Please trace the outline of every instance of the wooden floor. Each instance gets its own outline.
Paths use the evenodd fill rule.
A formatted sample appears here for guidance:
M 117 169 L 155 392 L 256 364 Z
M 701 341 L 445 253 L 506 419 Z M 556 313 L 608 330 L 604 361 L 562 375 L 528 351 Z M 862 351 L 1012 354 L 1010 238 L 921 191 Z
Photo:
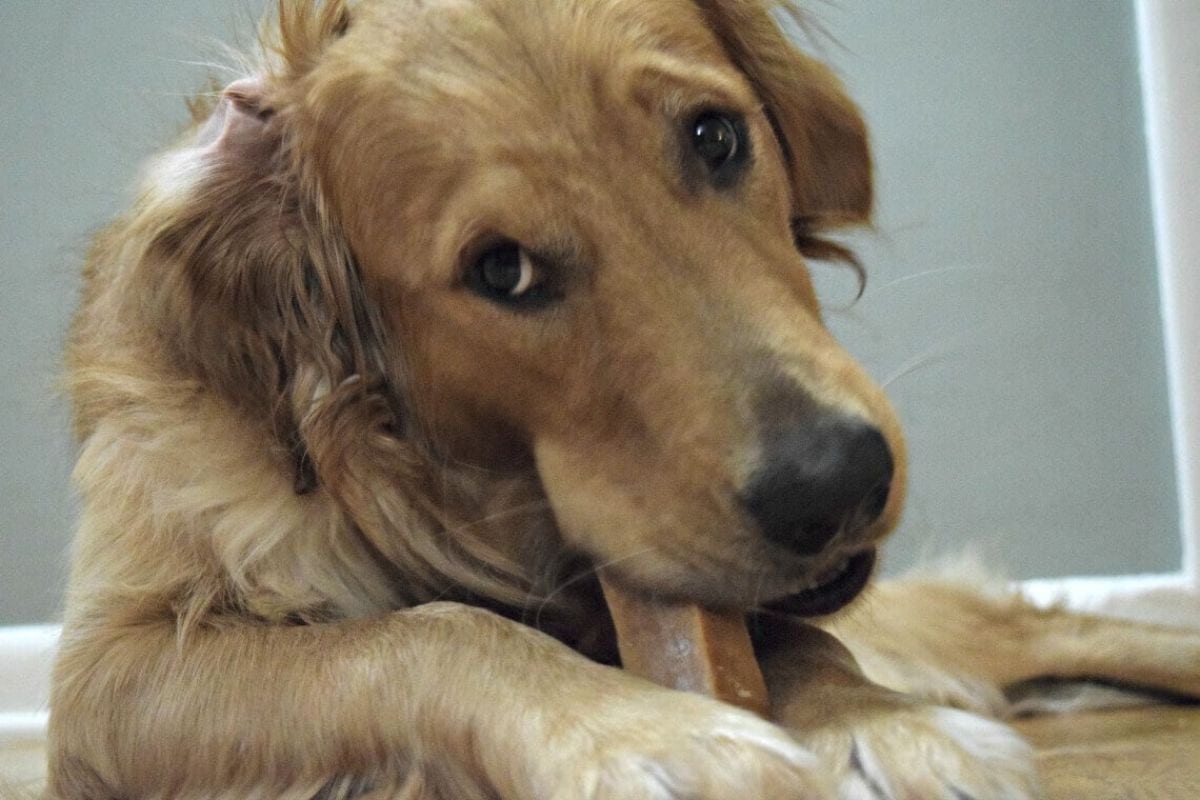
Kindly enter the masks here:
M 1049 800 L 1200 800 L 1200 707 L 1158 707 L 1033 718 L 1019 722 L 1016 727 L 1036 746 L 1044 784 Z
M 1021 721 L 1016 725 L 1036 747 L 1049 800 L 1200 800 L 1200 708 L 1156 707 L 1152 708 L 1037 718 Z M 0 747 L 0 778 L 12 784 L 31 788 L 39 783 L 43 772 L 40 748 L 35 741 Z
M 28 790 L 31 794 L 44 784 L 45 769 L 43 748 L 40 740 L 29 739 L 0 742 L 0 800 L 9 800 L 10 794 L 21 799 Z M 14 788 L 22 791 L 13 795 Z

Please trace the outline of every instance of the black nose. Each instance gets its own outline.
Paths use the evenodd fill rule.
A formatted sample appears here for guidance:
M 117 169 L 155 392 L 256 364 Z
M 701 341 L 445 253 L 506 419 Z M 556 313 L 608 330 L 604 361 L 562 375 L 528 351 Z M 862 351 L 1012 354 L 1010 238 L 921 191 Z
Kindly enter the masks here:
M 767 538 L 804 555 L 819 553 L 843 528 L 861 529 L 880 517 L 888 499 L 894 467 L 891 451 L 879 430 L 863 422 L 829 412 L 818 412 L 802 417 L 782 430 L 776 428 L 770 442 L 765 442 L 761 465 L 740 498 Z

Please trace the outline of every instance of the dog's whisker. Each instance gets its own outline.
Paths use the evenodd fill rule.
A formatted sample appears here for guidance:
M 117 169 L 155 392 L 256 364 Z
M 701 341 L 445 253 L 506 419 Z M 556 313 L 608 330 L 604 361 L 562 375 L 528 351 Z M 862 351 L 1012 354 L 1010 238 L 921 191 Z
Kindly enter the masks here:
M 994 272 L 994 268 L 986 265 L 971 265 L 955 265 L 925 270 L 901 277 L 874 287 L 872 291 L 876 295 L 881 292 L 893 289 L 911 282 L 931 277 L 950 274 L 969 273 L 985 273 Z
M 559 596 L 571 587 L 589 578 L 599 575 L 601 571 L 612 566 L 647 554 L 654 551 L 654 547 L 644 547 L 601 562 L 593 563 L 587 568 L 566 579 L 540 599 L 531 624 L 535 629 L 540 628 L 541 617 L 545 610 Z M 522 621 L 527 621 L 527 615 L 523 614 Z
M 147 89 L 140 87 L 125 87 L 125 91 L 145 97 L 158 97 L 177 98 L 185 100 L 191 100 L 202 97 L 206 97 L 219 98 L 220 92 L 177 92 L 153 90 Z
M 446 529 L 446 533 L 453 535 L 465 532 L 480 526 L 528 513 L 549 510 L 550 506 L 548 500 L 542 499 L 520 504 L 498 510 L 468 522 Z
M 761 569 L 757 571 L 757 576 L 754 590 L 751 597 L 752 601 L 751 608 L 757 608 L 761 605 L 762 591 L 763 584 L 766 578 L 766 569 Z
M 242 71 L 236 67 L 231 65 L 212 61 L 205 61 L 178 59 L 173 59 L 169 58 L 164 60 L 178 65 L 196 67 L 240 77 Z
M 943 361 L 953 355 L 953 350 L 944 346 L 939 346 L 926 351 L 907 361 L 880 383 L 882 389 L 887 389 L 901 379 L 919 370 Z

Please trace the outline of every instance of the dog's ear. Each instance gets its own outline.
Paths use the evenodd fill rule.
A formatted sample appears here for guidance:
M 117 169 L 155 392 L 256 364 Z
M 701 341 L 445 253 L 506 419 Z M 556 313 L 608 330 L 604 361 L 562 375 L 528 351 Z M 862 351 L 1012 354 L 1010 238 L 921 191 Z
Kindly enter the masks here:
M 772 3 L 765 0 L 694 0 L 731 58 L 751 82 L 766 106 L 790 165 L 793 189 L 794 216 L 798 234 L 869 221 L 873 204 L 872 166 L 865 123 L 857 106 L 847 96 L 838 78 L 824 65 L 801 52 L 789 40 L 770 10 L 775 6 L 791 9 L 789 3 Z
M 443 535 L 478 522 L 456 516 L 454 501 L 473 509 L 480 479 L 475 471 L 462 480 L 434 454 L 408 410 L 411 396 L 399 347 L 385 322 L 301 132 L 305 121 L 302 103 L 307 79 L 336 57 L 332 51 L 348 29 L 343 0 L 281 0 L 278 23 L 264 33 L 265 59 L 242 78 L 192 105 L 195 122 L 178 146 L 155 163 L 129 226 L 146 248 L 137 255 L 127 311 L 136 330 L 154 332 L 147 338 L 189 391 L 215 398 L 268 434 L 262 456 L 285 471 L 298 494 L 316 493 L 318 502 L 329 498 L 354 526 L 356 537 L 330 536 L 332 553 L 356 547 L 361 533 L 373 561 L 390 564 L 387 591 L 413 602 L 470 591 L 517 605 L 528 599 L 527 569 L 496 550 L 486 539 Z M 274 544 L 255 540 L 246 550 L 263 559 Z M 252 558 L 246 554 L 233 571 L 247 574 Z M 314 536 L 323 536 L 325 517 L 311 527 Z M 349 593 L 366 591 L 368 579 Z M 399 602 L 391 594 L 380 604 Z
M 288 88 L 344 26 L 344 8 L 329 2 L 322 17 L 309 3 L 307 13 L 281 8 L 277 63 L 259 74 L 230 83 L 205 105 L 192 108 L 198 123 L 179 148 L 162 160 L 152 174 L 146 205 L 171 211 L 150 242 L 150 263 L 171 265 L 152 277 L 159 300 L 153 322 L 171 348 L 170 358 L 248 413 L 270 421 L 280 446 L 293 452 L 296 491 L 311 492 L 322 473 L 345 474 L 346 447 L 400 434 L 395 368 L 385 362 L 384 328 L 367 296 L 356 260 L 312 173 L 293 149 L 285 107 Z

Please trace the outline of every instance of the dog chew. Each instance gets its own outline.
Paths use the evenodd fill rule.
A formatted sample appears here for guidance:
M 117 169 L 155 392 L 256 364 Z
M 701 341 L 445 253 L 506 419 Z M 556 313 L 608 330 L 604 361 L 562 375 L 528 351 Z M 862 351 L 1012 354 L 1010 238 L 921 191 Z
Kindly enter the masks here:
M 602 576 L 601 584 L 615 627 L 619 652 L 624 669 L 666 687 L 705 694 L 756 713 L 765 718 L 769 717 L 769 699 L 762 674 L 754 654 L 744 615 L 738 612 L 718 613 L 693 604 L 655 601 L 625 588 Z

